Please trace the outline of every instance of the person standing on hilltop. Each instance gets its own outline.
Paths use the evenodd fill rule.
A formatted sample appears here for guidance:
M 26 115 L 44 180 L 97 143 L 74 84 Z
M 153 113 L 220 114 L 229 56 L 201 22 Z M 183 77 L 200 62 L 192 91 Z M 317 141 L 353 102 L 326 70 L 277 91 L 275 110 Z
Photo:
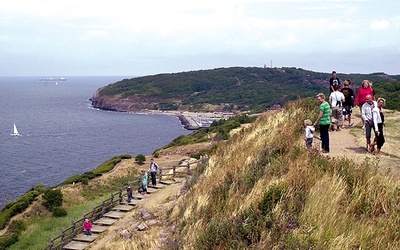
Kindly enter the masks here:
M 377 102 L 377 106 L 374 105 L 374 107 L 372 111 L 373 116 L 373 120 L 375 133 L 375 137 L 374 142 L 370 145 L 371 151 L 372 153 L 376 144 L 377 148 L 375 154 L 376 157 L 379 157 L 380 155 L 381 148 L 385 142 L 385 140 L 383 132 L 384 116 L 383 111 L 382 109 L 385 103 L 385 99 L 381 98 L 378 98 Z
M 332 125 L 331 126 L 331 130 L 333 131 L 335 130 L 334 125 L 336 125 L 336 131 L 340 131 L 340 129 L 343 125 L 343 114 L 342 106 L 344 101 L 345 103 L 345 98 L 343 92 L 342 94 L 341 89 L 339 85 L 335 85 L 335 91 L 330 94 L 329 98 L 329 102 L 331 106 L 332 111 L 331 116 Z
M 329 145 L 329 136 L 330 116 L 330 107 L 329 103 L 325 100 L 325 96 L 322 92 L 317 95 L 317 100 L 320 104 L 318 117 L 314 124 L 314 126 L 320 125 L 319 126 L 321 141 L 322 152 L 325 153 L 329 153 L 330 150 Z
M 149 171 L 151 176 L 152 186 L 156 186 L 156 176 L 159 166 L 154 161 L 154 159 L 151 159 L 150 165 L 149 167 Z
M 363 80 L 361 87 L 358 90 L 355 99 L 355 105 L 359 106 L 360 109 L 360 113 L 362 113 L 362 107 L 366 102 L 366 98 L 369 94 L 372 98 L 373 101 L 374 99 L 374 92 L 369 81 L 367 80 Z M 364 123 L 363 118 L 360 119 L 362 119 L 362 123 Z
M 332 76 L 329 81 L 330 83 L 330 93 L 335 91 L 335 86 L 340 86 L 341 83 L 340 82 L 339 78 L 337 78 L 336 71 L 333 71 L 332 74 Z
M 347 117 L 348 122 L 350 127 L 354 124 L 351 122 L 352 108 L 353 106 L 354 108 L 354 100 L 355 98 L 353 89 L 350 87 L 351 83 L 351 81 L 350 79 L 343 81 L 344 86 L 341 90 L 345 98 L 345 101 L 343 105 L 343 116 Z
M 377 104 L 375 104 L 371 95 L 367 95 L 366 97 L 366 101 L 362 106 L 361 116 L 363 121 L 363 125 L 362 129 L 365 130 L 366 140 L 366 148 L 368 152 L 371 152 L 371 131 L 373 127 L 373 118 L 372 111 L 375 105 Z

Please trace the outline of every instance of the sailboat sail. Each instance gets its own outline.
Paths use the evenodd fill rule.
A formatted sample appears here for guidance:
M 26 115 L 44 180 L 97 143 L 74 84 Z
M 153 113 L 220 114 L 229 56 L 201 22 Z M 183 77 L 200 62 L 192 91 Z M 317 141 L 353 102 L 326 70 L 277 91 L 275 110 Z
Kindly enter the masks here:
M 13 129 L 13 133 L 10 135 L 19 136 L 20 136 L 20 134 L 14 122 Z

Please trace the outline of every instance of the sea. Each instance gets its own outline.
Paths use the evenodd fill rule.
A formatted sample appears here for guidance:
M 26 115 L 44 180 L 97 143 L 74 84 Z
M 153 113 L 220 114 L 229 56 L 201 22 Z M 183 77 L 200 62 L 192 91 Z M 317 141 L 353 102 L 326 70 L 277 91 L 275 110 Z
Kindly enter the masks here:
M 104 86 L 129 77 L 118 76 L 66 77 L 66 81 L 39 81 L 39 77 L 0 77 L 0 209 L 7 202 L 17 198 L 39 184 L 43 184 L 48 187 L 54 186 L 62 182 L 72 175 L 79 174 L 95 169 L 99 165 L 112 157 L 124 154 L 129 154 L 134 157 L 139 154 L 149 155 L 157 149 L 164 146 L 177 137 L 191 132 L 184 129 L 177 117 L 162 115 L 104 111 L 93 108 L 89 99 L 97 89 Z M 11 136 L 14 122 L 21 136 Z

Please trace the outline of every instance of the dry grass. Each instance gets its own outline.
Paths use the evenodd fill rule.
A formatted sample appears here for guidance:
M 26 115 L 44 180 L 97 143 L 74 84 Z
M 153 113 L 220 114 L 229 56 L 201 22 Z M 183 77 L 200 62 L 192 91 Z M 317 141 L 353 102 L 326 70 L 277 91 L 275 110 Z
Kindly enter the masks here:
M 169 239 L 169 244 L 162 244 L 157 233 L 163 228 L 155 227 L 127 242 L 116 237 L 100 249 L 268 249 L 400 249 L 400 234 L 398 228 L 400 224 L 400 181 L 387 171 L 378 171 L 385 166 L 398 169 L 398 152 L 391 150 L 400 146 L 399 135 L 394 125 L 399 122 L 400 115 L 387 111 L 387 125 L 385 129 L 387 141 L 384 147 L 382 160 L 378 161 L 364 155 L 358 157 L 356 162 L 351 161 L 357 153 L 351 152 L 353 157 L 331 157 L 316 152 L 308 152 L 300 139 L 302 135 L 299 126 L 305 118 L 312 117 L 309 109 L 299 107 L 301 103 L 287 106 L 284 111 L 263 114 L 255 123 L 236 131 L 230 140 L 221 143 L 205 168 L 201 168 L 188 184 L 189 192 L 180 198 L 168 213 L 166 225 L 176 224 L 177 228 Z M 363 136 L 360 132 L 359 143 L 363 144 Z M 357 126 L 352 133 L 359 133 Z
M 398 181 L 381 174 L 369 160 L 358 165 L 346 159 L 339 158 L 334 159 L 318 154 L 311 154 L 296 143 L 301 135 L 297 125 L 308 115 L 308 111 L 294 106 L 287 106 L 285 111 L 266 114 L 254 124 L 238 133 L 230 140 L 220 145 L 216 153 L 211 159 L 204 173 L 186 196 L 182 198 L 174 209 L 170 220 L 179 220 L 180 230 L 176 233 L 177 249 L 237 249 L 241 248 L 274 249 L 393 249 L 400 248 L 400 234 L 395 231 L 400 222 L 397 216 L 399 212 L 400 189 Z

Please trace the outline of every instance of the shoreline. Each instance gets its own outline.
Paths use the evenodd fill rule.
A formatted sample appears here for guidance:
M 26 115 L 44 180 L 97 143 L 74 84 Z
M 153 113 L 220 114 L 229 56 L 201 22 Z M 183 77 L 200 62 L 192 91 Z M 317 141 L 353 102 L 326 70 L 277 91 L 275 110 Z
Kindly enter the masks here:
M 209 127 L 213 121 L 217 121 L 221 119 L 227 119 L 231 117 L 237 115 L 232 113 L 214 112 L 201 112 L 179 111 L 170 111 L 148 110 L 142 110 L 144 111 L 132 112 L 130 113 L 149 115 L 147 114 L 156 115 L 162 115 L 173 116 L 178 118 L 185 129 L 190 130 L 197 130 L 204 127 Z

